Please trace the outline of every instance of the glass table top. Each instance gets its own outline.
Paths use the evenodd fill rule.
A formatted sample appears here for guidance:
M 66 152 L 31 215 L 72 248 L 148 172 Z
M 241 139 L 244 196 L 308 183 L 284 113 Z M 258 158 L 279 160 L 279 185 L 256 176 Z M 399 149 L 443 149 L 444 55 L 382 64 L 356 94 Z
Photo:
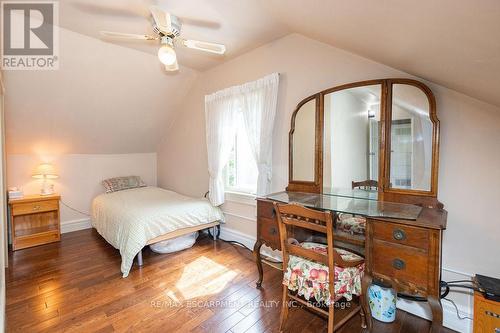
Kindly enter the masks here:
M 286 203 L 297 203 L 306 207 L 365 216 L 370 217 L 381 217 L 410 220 L 416 220 L 421 212 L 422 208 L 415 205 L 398 203 L 386 202 L 369 199 L 356 198 L 339 195 L 296 192 L 281 192 L 268 195 L 265 198 L 276 201 Z
M 356 198 L 374 200 L 378 200 L 378 190 L 351 189 L 347 188 L 341 188 L 323 187 L 323 195 L 343 196 L 344 197 Z

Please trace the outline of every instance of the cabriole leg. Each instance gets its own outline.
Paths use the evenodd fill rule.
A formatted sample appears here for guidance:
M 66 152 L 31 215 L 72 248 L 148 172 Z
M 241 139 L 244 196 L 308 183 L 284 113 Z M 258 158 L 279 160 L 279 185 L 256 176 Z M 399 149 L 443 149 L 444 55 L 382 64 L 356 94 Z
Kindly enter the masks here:
M 428 302 L 430 306 L 432 313 L 433 318 L 432 319 L 432 325 L 430 331 L 432 333 L 438 333 L 440 332 L 442 328 L 443 316 L 443 312 L 441 302 L 439 297 L 429 296 L 428 298 Z
M 259 274 L 259 278 L 257 282 L 256 281 L 256 286 L 257 288 L 261 288 L 263 279 L 263 268 L 262 264 L 260 251 L 261 247 L 264 244 L 259 240 L 255 243 L 253 252 L 255 259 Z

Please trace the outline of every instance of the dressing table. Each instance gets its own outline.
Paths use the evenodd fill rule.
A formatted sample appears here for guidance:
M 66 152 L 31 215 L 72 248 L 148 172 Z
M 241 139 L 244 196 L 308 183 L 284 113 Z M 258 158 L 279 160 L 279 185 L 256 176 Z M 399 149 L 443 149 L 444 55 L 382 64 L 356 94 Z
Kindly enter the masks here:
M 366 314 L 368 330 L 371 330 L 371 317 L 366 294 L 373 280 L 391 285 L 397 292 L 426 298 L 433 313 L 431 332 L 439 332 L 442 325 L 442 309 L 440 300 L 441 248 L 443 231 L 446 227 L 447 214 L 442 203 L 437 200 L 437 191 L 439 151 L 439 122 L 436 114 L 435 99 L 430 89 L 422 83 L 408 79 L 381 79 L 353 83 L 331 88 L 308 97 L 299 103 L 292 115 L 289 139 L 289 184 L 285 191 L 267 195 L 257 199 L 257 241 L 254 248 L 254 254 L 259 272 L 258 288 L 262 287 L 263 277 L 261 246 L 265 245 L 275 250 L 281 250 L 279 232 L 273 203 L 297 203 L 313 209 L 333 211 L 335 217 L 345 214 L 366 219 L 366 230 L 364 234 L 356 234 L 335 228 L 334 232 L 336 245 L 348 248 L 365 256 L 365 273 L 362 283 L 363 296 L 359 300 Z M 375 184 L 375 188 L 353 188 L 359 182 Z

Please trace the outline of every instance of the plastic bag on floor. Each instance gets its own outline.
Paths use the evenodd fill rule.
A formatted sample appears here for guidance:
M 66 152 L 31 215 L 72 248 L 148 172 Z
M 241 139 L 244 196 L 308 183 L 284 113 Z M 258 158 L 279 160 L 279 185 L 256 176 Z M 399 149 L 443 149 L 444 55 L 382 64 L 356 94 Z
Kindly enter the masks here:
M 184 235 L 176 238 L 163 241 L 150 245 L 150 249 L 154 252 L 163 254 L 175 252 L 187 249 L 193 246 L 198 236 L 198 231 L 190 234 Z

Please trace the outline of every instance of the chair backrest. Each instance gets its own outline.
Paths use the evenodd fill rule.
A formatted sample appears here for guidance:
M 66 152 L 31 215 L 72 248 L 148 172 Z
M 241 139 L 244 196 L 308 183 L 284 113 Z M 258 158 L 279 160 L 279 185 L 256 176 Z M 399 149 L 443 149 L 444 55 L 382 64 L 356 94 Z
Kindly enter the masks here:
M 344 261 L 334 248 L 333 218 L 331 211 L 320 211 L 307 208 L 297 204 L 279 204 L 275 202 L 274 206 L 277 216 L 280 234 L 281 246 L 283 254 L 283 266 L 285 270 L 288 264 L 289 255 L 294 255 L 323 264 L 329 267 L 329 272 L 332 283 L 333 283 L 334 266 L 349 267 L 356 266 L 360 262 L 352 261 Z M 327 253 L 323 254 L 312 250 L 301 247 L 292 236 L 291 229 L 296 229 L 298 228 L 321 233 L 326 235 L 327 243 Z
M 378 189 L 378 181 L 374 180 L 363 180 L 365 181 L 360 181 L 358 182 L 352 181 L 352 189 L 359 188 L 359 189 L 374 190 Z

